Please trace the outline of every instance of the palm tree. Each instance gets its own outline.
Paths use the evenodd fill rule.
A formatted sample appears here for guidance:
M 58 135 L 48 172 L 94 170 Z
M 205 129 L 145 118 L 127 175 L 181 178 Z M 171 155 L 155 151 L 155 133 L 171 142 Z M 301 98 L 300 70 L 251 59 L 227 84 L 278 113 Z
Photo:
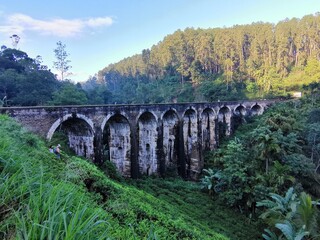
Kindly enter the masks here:
M 320 224 L 317 222 L 318 212 L 316 202 L 312 201 L 311 196 L 303 192 L 303 193 L 300 194 L 299 203 L 297 210 L 297 217 L 296 221 L 298 225 L 305 229 L 309 232 L 311 236 L 315 236 L 320 233 L 318 224 Z
M 274 186 L 274 191 L 276 192 L 280 192 L 284 187 L 288 186 L 287 184 L 291 183 L 291 184 L 295 182 L 295 178 L 289 174 L 291 169 L 288 165 L 282 164 L 278 161 L 275 161 L 272 168 L 267 177 L 268 177 L 268 181 L 270 186 Z
M 280 153 L 281 149 L 279 144 L 278 131 L 277 132 L 273 132 L 269 129 L 266 127 L 261 127 L 256 129 L 253 133 L 254 137 L 255 136 L 254 140 L 257 144 L 257 151 L 259 151 L 259 158 L 265 161 L 265 169 L 267 175 L 269 171 L 269 163 L 272 158 L 275 154 Z

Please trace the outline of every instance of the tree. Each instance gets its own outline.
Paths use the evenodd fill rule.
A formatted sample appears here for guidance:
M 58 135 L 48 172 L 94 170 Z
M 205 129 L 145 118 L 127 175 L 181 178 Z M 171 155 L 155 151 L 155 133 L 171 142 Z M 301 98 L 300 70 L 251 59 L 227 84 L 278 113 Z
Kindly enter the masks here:
M 63 85 L 60 89 L 60 90 L 53 93 L 53 99 L 52 103 L 55 105 L 80 105 L 87 104 L 88 100 L 86 95 L 84 91 L 75 85 L 70 82 L 63 82 Z
M 66 52 L 66 45 L 64 44 L 60 41 L 58 41 L 57 43 L 57 47 L 58 48 L 54 49 L 55 56 L 57 60 L 57 61 L 54 62 L 54 68 L 56 68 L 60 73 L 61 80 L 63 81 L 66 76 L 68 76 L 68 70 L 72 68 L 69 64 L 71 61 L 66 58 L 70 55 Z
M 279 143 L 279 132 L 273 132 L 267 127 L 259 127 L 253 131 L 252 136 L 256 136 L 253 139 L 256 149 L 258 153 L 258 157 L 260 160 L 265 162 L 265 173 L 268 174 L 269 170 L 269 166 L 270 162 L 274 159 L 273 155 L 274 156 L 280 152 L 281 150 Z
M 306 239 L 303 237 L 307 236 L 307 239 L 318 239 L 319 233 L 318 223 L 319 225 L 318 211 L 316 206 L 317 202 L 312 201 L 311 196 L 302 191 L 298 199 L 293 187 L 289 188 L 284 197 L 274 193 L 270 193 L 269 195 L 271 199 L 264 200 L 257 203 L 257 207 L 265 207 L 264 213 L 260 215 L 260 218 L 264 219 L 273 229 L 279 232 L 280 238 L 275 237 L 278 235 L 268 229 L 264 229 L 269 236 L 263 233 L 264 239 L 283 239 L 283 237 L 289 240 L 295 240 Z

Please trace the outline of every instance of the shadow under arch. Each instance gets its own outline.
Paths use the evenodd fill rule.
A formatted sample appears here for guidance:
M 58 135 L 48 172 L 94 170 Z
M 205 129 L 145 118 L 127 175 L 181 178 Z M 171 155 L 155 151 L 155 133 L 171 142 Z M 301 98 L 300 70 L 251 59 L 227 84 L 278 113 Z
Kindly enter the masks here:
M 184 161 L 186 162 L 182 163 L 181 169 L 184 170 L 184 176 L 188 178 L 193 178 L 194 180 L 197 176 L 199 172 L 200 159 L 201 155 L 199 154 L 198 141 L 198 129 L 197 112 L 193 109 L 191 108 L 186 110 L 183 116 L 183 134 L 184 152 L 185 158 L 184 156 Z
M 179 160 L 181 155 L 179 152 L 179 121 L 178 114 L 174 110 L 170 109 L 164 113 L 162 120 L 162 124 L 163 140 L 162 145 L 163 143 L 163 148 L 164 162 L 160 162 L 160 167 L 161 173 L 165 173 L 168 175 L 174 175 L 178 174 L 178 167 L 180 164 Z
M 202 150 L 206 151 L 213 150 L 216 146 L 217 142 L 216 135 L 216 123 L 217 125 L 216 115 L 214 110 L 210 108 L 206 108 L 202 111 L 201 116 L 201 122 Z
M 241 124 L 246 123 L 247 119 L 246 121 L 247 112 L 246 108 L 241 104 L 234 109 L 233 121 L 233 131 L 235 131 Z
M 137 129 L 138 143 L 138 155 L 139 173 L 147 175 L 157 174 L 158 172 L 157 146 L 158 135 L 157 130 L 157 122 L 156 118 L 152 113 L 147 111 L 141 114 L 138 119 L 137 123 L 138 127 Z
M 234 114 L 238 116 L 246 116 L 247 114 L 246 108 L 241 104 L 237 106 L 236 107 L 234 110 Z
M 259 115 L 261 115 L 262 114 L 264 109 L 263 108 L 263 107 L 256 103 L 256 104 L 253 105 L 250 110 L 252 116 Z
M 49 130 L 47 136 L 47 140 L 50 141 L 55 132 L 60 131 L 67 135 L 68 139 L 68 144 L 71 149 L 79 156 L 83 156 L 89 159 L 94 159 L 94 146 L 93 142 L 94 136 L 93 123 L 90 119 L 85 116 L 81 114 L 68 114 L 55 121 Z
M 219 139 L 220 139 L 231 134 L 231 121 L 232 113 L 231 109 L 227 106 L 224 106 L 220 108 L 218 114 L 218 131 Z
M 124 116 L 120 114 L 115 114 L 108 119 L 103 126 L 103 157 L 105 162 L 109 160 L 114 163 L 117 169 L 123 176 L 127 177 L 131 177 L 131 132 L 129 123 L 128 119 Z

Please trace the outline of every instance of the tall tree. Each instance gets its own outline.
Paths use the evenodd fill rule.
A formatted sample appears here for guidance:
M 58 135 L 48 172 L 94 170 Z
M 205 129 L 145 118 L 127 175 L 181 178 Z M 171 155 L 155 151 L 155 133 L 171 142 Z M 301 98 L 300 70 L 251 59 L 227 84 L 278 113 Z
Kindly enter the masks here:
M 73 66 L 69 65 L 71 61 L 67 59 L 69 55 L 66 50 L 66 45 L 64 44 L 60 41 L 57 42 L 57 47 L 58 48 L 54 49 L 55 56 L 57 60 L 58 61 L 54 61 L 54 68 L 56 68 L 60 73 L 61 80 L 63 81 L 66 76 L 68 76 L 68 72 L 72 67 Z

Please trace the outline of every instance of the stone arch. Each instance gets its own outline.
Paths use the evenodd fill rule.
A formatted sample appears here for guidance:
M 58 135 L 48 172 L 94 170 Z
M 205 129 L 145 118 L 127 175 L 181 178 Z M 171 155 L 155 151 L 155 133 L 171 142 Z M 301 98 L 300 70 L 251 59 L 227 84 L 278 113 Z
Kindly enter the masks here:
M 245 116 L 247 113 L 246 107 L 241 104 L 240 104 L 236 106 L 234 110 L 234 114 L 238 116 Z
M 81 114 L 68 114 L 55 121 L 49 130 L 46 139 L 50 141 L 55 131 L 59 128 L 67 134 L 69 147 L 74 150 L 77 155 L 82 156 L 93 159 L 94 153 L 94 144 L 93 146 L 94 132 L 93 123 L 90 119 L 85 116 Z
M 219 135 L 222 136 L 229 136 L 231 133 L 231 122 L 232 112 L 229 106 L 224 105 L 224 106 L 220 108 L 218 113 L 219 131 Z
M 61 124 L 62 123 L 67 120 L 70 119 L 74 118 L 74 114 L 66 114 L 66 115 L 61 118 L 60 118 L 53 123 L 48 132 L 46 138 L 49 142 L 50 141 L 53 135 L 56 130 Z M 85 115 L 80 114 L 76 114 L 76 118 L 77 118 L 84 120 L 91 128 L 93 132 L 93 125 L 94 125 L 91 119 L 86 117 Z
M 215 148 L 216 144 L 216 131 L 215 133 L 216 125 L 216 115 L 214 110 L 210 108 L 206 108 L 202 111 L 201 116 L 201 123 L 202 149 L 205 150 L 212 150 Z
M 183 138 L 185 154 L 185 166 L 187 178 L 188 177 L 194 178 L 199 172 L 200 168 L 200 154 L 198 144 L 198 128 L 197 113 L 194 109 L 190 108 L 190 109 L 186 110 L 183 117 Z
M 139 116 L 138 121 L 138 156 L 139 170 L 141 174 L 151 175 L 152 174 L 156 174 L 158 171 L 157 146 L 158 135 L 157 130 L 157 121 L 155 116 L 150 112 L 144 112 Z
M 251 106 L 251 112 L 250 110 L 252 116 L 256 115 L 260 115 L 262 114 L 264 110 L 262 106 L 257 103 Z
M 233 121 L 233 130 L 235 130 L 242 124 L 246 122 L 246 121 L 245 117 L 247 116 L 247 112 L 246 107 L 241 104 L 240 104 L 236 106 L 234 110 Z
M 116 112 L 111 112 L 113 113 L 108 114 L 103 120 L 101 124 L 101 128 L 102 132 L 104 130 L 106 125 L 110 118 L 116 115 L 120 115 L 124 117 L 125 119 L 129 119 L 129 118 L 125 112 L 123 112 L 119 113 L 121 112 L 114 113 Z
M 131 134 L 129 122 L 127 118 L 121 114 L 113 114 L 107 121 L 102 124 L 103 128 L 103 153 L 104 159 L 109 160 L 114 163 L 117 169 L 123 176 L 127 177 L 131 177 Z
M 162 118 L 163 126 L 163 149 L 165 170 L 169 167 L 176 168 L 177 170 L 178 160 L 178 156 L 179 126 L 179 119 L 177 114 L 174 110 L 170 109 L 171 110 L 166 111 L 163 116 Z

